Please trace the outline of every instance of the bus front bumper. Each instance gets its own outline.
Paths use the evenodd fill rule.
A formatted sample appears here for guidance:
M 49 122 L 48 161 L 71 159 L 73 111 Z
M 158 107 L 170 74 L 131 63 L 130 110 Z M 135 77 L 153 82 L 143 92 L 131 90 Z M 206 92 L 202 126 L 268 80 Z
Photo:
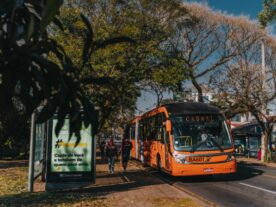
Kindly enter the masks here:
M 184 164 L 174 163 L 174 165 L 171 173 L 172 173 L 173 176 L 191 176 L 204 175 L 223 174 L 229 174 L 236 173 L 237 165 L 236 160 L 234 160 L 230 161 L 221 163 L 203 164 Z

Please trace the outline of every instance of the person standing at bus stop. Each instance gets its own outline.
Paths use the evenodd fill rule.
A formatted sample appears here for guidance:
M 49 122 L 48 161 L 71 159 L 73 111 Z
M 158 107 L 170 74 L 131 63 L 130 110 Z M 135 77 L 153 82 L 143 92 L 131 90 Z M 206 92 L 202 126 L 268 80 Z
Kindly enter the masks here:
M 117 153 L 117 149 L 115 145 L 114 146 L 114 141 L 112 137 L 111 136 L 105 147 L 106 156 L 108 161 L 109 172 L 110 174 L 114 174 L 114 167 L 115 161 L 115 157 Z
M 124 171 L 125 173 L 126 171 L 127 165 L 130 157 L 130 153 L 132 148 L 133 147 L 131 142 L 126 138 L 124 140 L 123 138 L 121 150 L 122 156 L 122 164 Z

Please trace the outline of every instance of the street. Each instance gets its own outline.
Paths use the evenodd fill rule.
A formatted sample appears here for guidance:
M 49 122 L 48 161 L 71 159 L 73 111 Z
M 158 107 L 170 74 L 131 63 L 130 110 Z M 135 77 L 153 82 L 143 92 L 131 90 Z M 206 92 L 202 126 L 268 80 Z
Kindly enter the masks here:
M 276 207 L 276 169 L 262 166 L 254 165 L 238 164 L 238 172 L 234 175 L 219 175 L 208 177 L 186 177 L 176 178 L 170 177 L 166 175 L 162 175 L 154 171 L 152 173 L 174 186 L 185 191 L 186 190 L 198 195 L 203 198 L 210 201 L 219 206 L 231 206 L 235 207 L 239 206 L 244 207 L 248 206 L 253 207 Z

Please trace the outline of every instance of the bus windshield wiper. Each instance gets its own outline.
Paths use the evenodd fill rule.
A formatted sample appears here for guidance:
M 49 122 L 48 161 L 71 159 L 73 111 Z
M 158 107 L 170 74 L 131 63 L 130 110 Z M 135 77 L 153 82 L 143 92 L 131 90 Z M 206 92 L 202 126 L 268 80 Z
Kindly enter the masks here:
M 206 139 L 203 141 L 202 141 L 194 146 L 192 148 L 189 152 L 193 152 L 200 146 L 206 142 L 210 140 L 214 143 L 217 148 L 222 152 L 224 152 L 224 151 L 220 145 L 216 142 L 214 138 L 208 136 L 207 139 Z
M 211 137 L 208 138 L 211 139 L 212 142 L 218 147 L 221 152 L 225 152 L 224 151 L 221 146 L 217 143 L 215 139 Z

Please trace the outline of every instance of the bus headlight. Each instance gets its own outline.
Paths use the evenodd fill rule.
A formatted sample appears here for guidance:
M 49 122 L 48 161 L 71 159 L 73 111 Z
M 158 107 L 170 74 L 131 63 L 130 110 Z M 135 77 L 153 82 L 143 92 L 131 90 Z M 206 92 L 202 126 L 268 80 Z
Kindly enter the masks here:
M 231 153 L 230 152 L 227 156 L 227 161 L 231 161 L 235 159 L 234 155 Z
M 181 164 L 185 164 L 186 162 L 185 155 L 181 154 L 173 154 L 173 156 L 176 162 Z

